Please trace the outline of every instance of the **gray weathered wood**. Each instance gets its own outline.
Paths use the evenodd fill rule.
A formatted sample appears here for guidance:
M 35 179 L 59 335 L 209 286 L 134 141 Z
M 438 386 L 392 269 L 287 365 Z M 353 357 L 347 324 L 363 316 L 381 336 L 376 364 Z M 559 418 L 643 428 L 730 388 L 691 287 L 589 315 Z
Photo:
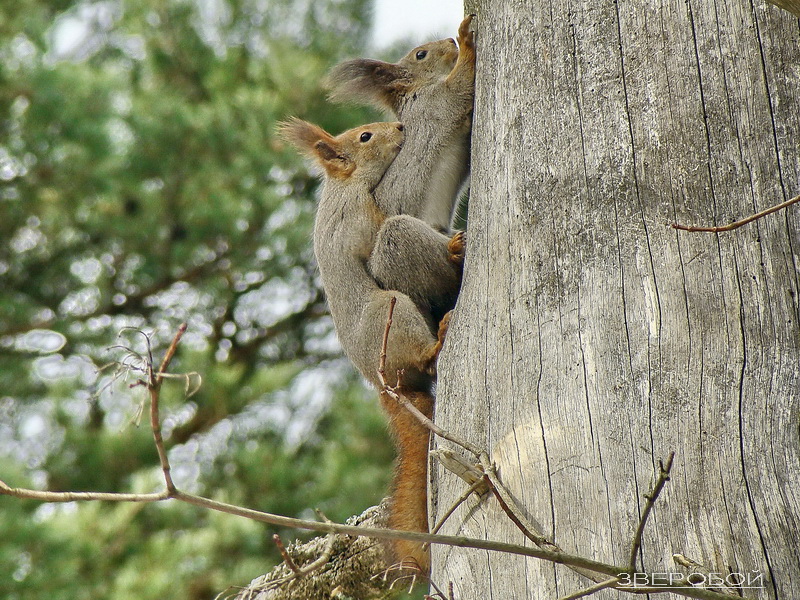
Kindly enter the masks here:
M 792 12 L 795 16 L 800 16 L 800 0 L 768 0 L 773 4 L 788 11 Z
M 477 16 L 478 65 L 467 254 L 463 289 L 440 363 L 436 421 L 490 450 L 504 480 L 523 505 L 565 551 L 623 565 L 659 459 L 676 450 L 673 475 L 650 517 L 638 566 L 651 571 L 679 571 L 671 556 L 680 552 L 715 572 L 763 573 L 768 589 L 744 591 L 747 598 L 800 598 L 800 327 L 798 323 L 800 212 L 793 207 L 726 234 L 685 233 L 668 228 L 666 223 L 723 224 L 800 194 L 800 29 L 797 18 L 764 2 L 675 0 L 485 0 L 466 4 Z M 565 568 L 530 559 L 455 548 L 433 548 L 434 579 L 443 589 L 452 580 L 456 598 L 557 598 L 589 583 Z M 492 501 L 469 500 L 441 531 L 520 543 L 525 540 Z M 439 467 L 434 474 L 433 516 L 444 513 L 465 485 Z M 617 597 L 607 590 L 593 597 Z

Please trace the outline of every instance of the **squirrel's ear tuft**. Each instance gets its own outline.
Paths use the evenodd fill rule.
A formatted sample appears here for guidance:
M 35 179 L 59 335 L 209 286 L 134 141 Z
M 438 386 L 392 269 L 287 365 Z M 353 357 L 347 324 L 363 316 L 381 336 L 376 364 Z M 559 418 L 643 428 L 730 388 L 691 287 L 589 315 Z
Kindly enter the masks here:
M 278 135 L 284 140 L 298 148 L 301 152 L 313 159 L 322 167 L 329 176 L 336 177 L 347 177 L 353 170 L 352 161 L 340 151 L 339 145 L 335 138 L 318 126 L 297 118 L 291 118 L 290 120 L 279 123 L 277 127 Z
M 412 80 L 407 70 L 397 65 L 380 61 L 368 59 L 358 59 L 342 63 L 331 70 L 326 81 L 327 87 L 331 90 L 330 99 L 337 101 L 351 101 L 375 105 L 382 109 L 396 110 L 400 98 L 410 87 Z
M 280 138 L 293 145 L 299 150 L 304 153 L 313 156 L 315 155 L 314 147 L 317 142 L 322 139 L 327 140 L 333 140 L 332 136 L 318 126 L 294 117 L 290 119 L 282 122 L 277 125 L 276 130 Z

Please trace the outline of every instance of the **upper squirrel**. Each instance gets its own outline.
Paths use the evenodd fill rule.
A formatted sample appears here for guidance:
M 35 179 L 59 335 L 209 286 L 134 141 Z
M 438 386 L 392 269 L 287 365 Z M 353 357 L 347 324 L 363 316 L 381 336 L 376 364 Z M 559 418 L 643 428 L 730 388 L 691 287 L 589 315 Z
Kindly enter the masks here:
M 332 98 L 336 100 L 351 100 L 376 105 L 393 113 L 405 125 L 405 145 L 375 191 L 376 202 L 388 214 L 407 214 L 418 217 L 440 231 L 449 231 L 455 204 L 469 174 L 469 152 L 474 91 L 475 55 L 474 35 L 469 29 L 473 14 L 462 21 L 458 31 L 458 47 L 453 39 L 434 41 L 415 48 L 395 64 L 369 59 L 358 59 L 344 62 L 333 69 L 328 77 Z
M 312 158 L 323 169 L 324 180 L 314 226 L 314 251 L 336 331 L 344 351 L 366 379 L 380 391 L 382 387 L 377 373 L 391 298 L 397 298 L 386 350 L 385 371 L 388 385 L 398 385 L 398 371 L 403 370 L 400 391 L 429 418 L 432 414 L 433 400 L 431 390 L 435 365 L 446 329 L 447 319 L 440 321 L 433 308 L 437 295 L 457 292 L 460 285 L 463 237 L 443 235 L 412 215 L 387 216 L 375 202 L 374 191 L 404 145 L 404 126 L 400 123 L 376 123 L 352 129 L 334 137 L 315 125 L 296 119 L 282 124 L 280 135 Z M 429 432 L 404 408 L 382 393 L 381 403 L 388 414 L 398 448 L 398 462 L 389 527 L 427 532 L 427 458 Z M 396 541 L 391 543 L 392 557 L 398 563 L 412 558 L 425 573 L 429 567 L 429 556 L 419 543 Z

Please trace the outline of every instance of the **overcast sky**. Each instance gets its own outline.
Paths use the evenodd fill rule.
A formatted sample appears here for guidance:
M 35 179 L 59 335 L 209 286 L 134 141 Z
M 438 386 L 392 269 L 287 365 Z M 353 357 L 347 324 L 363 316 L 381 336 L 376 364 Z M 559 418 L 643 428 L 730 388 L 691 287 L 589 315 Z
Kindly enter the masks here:
M 411 36 L 420 43 L 426 41 L 448 37 L 455 37 L 458 25 L 463 17 L 463 0 L 375 0 L 373 45 L 378 48 L 388 45 L 397 40 Z
M 463 0 L 375 0 L 372 41 L 372 45 L 375 50 L 388 46 L 397 41 L 411 39 L 414 45 L 437 39 L 456 36 L 458 26 L 463 17 Z M 54 26 L 53 51 L 54 57 L 80 59 L 86 55 L 90 55 L 96 50 L 87 39 L 91 37 L 90 21 L 110 28 L 114 21 L 114 16 L 110 6 L 102 3 L 80 5 L 60 16 Z M 213 0 L 202 5 L 215 7 Z

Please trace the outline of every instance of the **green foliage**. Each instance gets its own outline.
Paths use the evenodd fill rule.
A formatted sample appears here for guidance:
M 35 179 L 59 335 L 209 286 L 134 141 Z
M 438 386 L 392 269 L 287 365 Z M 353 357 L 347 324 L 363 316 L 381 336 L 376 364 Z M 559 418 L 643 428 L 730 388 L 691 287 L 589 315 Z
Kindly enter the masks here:
M 167 380 L 162 393 L 164 432 L 177 486 L 223 500 L 283 514 L 308 517 L 315 506 L 339 521 L 380 500 L 390 477 L 392 452 L 375 398 L 340 357 L 315 272 L 309 243 L 316 184 L 298 158 L 273 137 L 276 122 L 292 114 L 310 119 L 335 132 L 376 118 L 366 110 L 328 105 L 320 82 L 330 65 L 363 50 L 370 6 L 367 0 L 316 2 L 269 0 L 75 2 L 64 0 L 11 0 L 0 5 L 0 390 L 0 478 L 12 485 L 60 490 L 155 491 L 163 485 L 147 422 L 137 426 L 137 415 L 146 405 L 142 387 L 129 387 L 142 377 L 140 357 L 152 352 L 157 362 L 182 320 L 190 324 L 170 371 L 202 375 L 202 387 L 187 400 L 183 380 Z M 268 527 L 172 502 L 155 505 L 82 503 L 55 506 L 0 497 L 0 573 L 0 598 L 209 599 L 230 585 L 241 585 L 279 560 Z M 287 541 L 297 532 L 281 531 Z

